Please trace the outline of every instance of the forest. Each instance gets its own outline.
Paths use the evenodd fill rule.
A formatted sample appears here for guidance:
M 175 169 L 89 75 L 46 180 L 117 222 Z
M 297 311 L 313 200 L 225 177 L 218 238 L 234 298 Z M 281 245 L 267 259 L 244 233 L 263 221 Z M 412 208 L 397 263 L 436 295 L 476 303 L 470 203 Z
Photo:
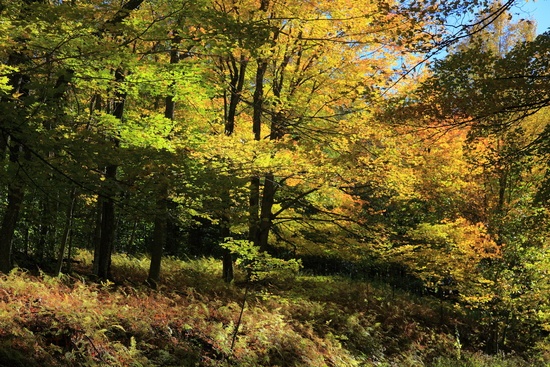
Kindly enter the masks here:
M 511 367 L 550 366 L 550 31 L 537 35 L 535 20 L 515 10 L 520 0 L 117 0 L 16 0 L 0 2 L 0 367 L 115 366 L 284 366 L 343 367 L 352 366 Z

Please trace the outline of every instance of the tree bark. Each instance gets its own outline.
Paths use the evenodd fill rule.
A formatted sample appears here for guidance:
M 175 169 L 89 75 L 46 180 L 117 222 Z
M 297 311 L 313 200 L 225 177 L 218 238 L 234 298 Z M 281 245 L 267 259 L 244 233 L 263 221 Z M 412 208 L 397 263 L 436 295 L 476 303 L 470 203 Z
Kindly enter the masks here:
M 232 56 L 230 62 L 231 81 L 230 82 L 230 97 L 229 106 L 225 114 L 225 133 L 228 137 L 233 133 L 235 122 L 237 106 L 240 101 L 244 83 L 244 78 L 248 62 L 245 57 L 241 55 L 239 67 Z M 222 243 L 230 234 L 230 219 L 228 212 L 231 206 L 230 194 L 230 190 L 224 190 L 222 197 L 222 208 L 220 236 Z M 226 283 L 230 283 L 234 278 L 233 256 L 230 250 L 224 249 L 222 257 L 222 278 Z
M 5 158 L 8 145 L 9 141 L 9 136 L 7 132 L 3 130 L 1 131 L 0 132 L 0 159 L 2 162 Z
M 249 188 L 250 186 L 249 203 L 249 228 L 248 239 L 256 245 L 259 245 L 259 224 L 260 222 L 259 217 L 260 209 L 259 211 L 260 195 L 260 180 L 259 176 L 255 176 L 251 178 Z
M 108 279 L 110 276 L 110 271 L 111 257 L 113 246 L 116 227 L 115 224 L 115 211 L 114 194 L 112 190 L 108 190 L 106 197 L 103 198 L 101 208 L 101 234 L 99 244 L 99 249 L 97 269 L 96 275 L 101 279 Z M 111 165 L 106 168 L 106 172 L 105 176 L 108 183 L 114 180 L 116 176 L 117 166 Z
M 97 205 L 95 217 L 95 225 L 94 230 L 92 236 L 92 246 L 94 250 L 94 256 L 92 274 L 98 274 L 99 264 L 100 249 L 101 239 L 102 213 L 103 202 L 103 198 L 101 196 L 97 198 Z
M 230 250 L 225 249 L 223 253 L 223 257 L 222 262 L 223 262 L 222 275 L 223 280 L 227 283 L 231 283 L 233 281 L 234 277 L 233 255 L 232 254 Z
M 103 192 L 104 195 L 101 209 L 101 229 L 99 245 L 99 254 L 96 255 L 98 260 L 96 277 L 97 276 L 101 279 L 107 279 L 110 275 L 111 257 L 114 245 L 116 225 L 115 208 L 115 197 L 116 193 L 113 186 L 116 180 L 118 166 L 114 164 L 108 164 L 105 169 L 105 178 Z M 120 121 L 123 118 L 126 94 L 122 93 L 117 93 L 116 98 L 113 102 L 111 114 Z M 124 82 L 125 78 L 123 71 L 120 68 L 115 71 L 115 82 L 120 83 Z M 118 148 L 119 144 L 118 139 L 113 139 L 114 149 Z
M 227 187 L 224 191 L 222 195 L 222 211 L 220 221 L 220 241 L 225 243 L 225 240 L 231 236 L 230 225 L 231 225 L 230 218 L 231 199 L 229 187 Z M 226 283 L 230 283 L 234 278 L 234 269 L 233 256 L 230 250 L 226 249 L 223 249 L 222 256 L 222 278 Z
M 115 182 L 118 168 L 116 164 L 108 164 L 105 169 L 105 184 L 103 190 L 103 195 L 101 209 L 100 239 L 96 250 L 100 253 L 94 253 L 94 259 L 98 260 L 94 265 L 93 271 L 96 276 L 101 279 L 107 279 L 110 275 L 111 256 L 114 245 L 116 225 L 115 210 L 115 191 L 112 186 Z M 112 19 L 99 28 L 99 35 L 112 26 L 121 23 L 131 12 L 140 6 L 143 0 L 128 0 L 121 8 Z M 111 114 L 117 119 L 122 120 L 124 113 L 126 94 L 121 92 L 117 92 L 114 101 L 112 101 L 112 107 Z M 125 78 L 124 70 L 119 67 L 115 72 L 115 83 L 119 84 L 124 82 Z M 119 145 L 118 139 L 113 139 L 115 150 Z
M 72 223 L 74 210 L 76 199 L 76 188 L 73 188 L 71 192 L 70 199 L 70 203 L 67 208 L 64 228 L 60 245 L 56 268 L 55 271 L 55 276 L 59 276 L 61 272 L 63 263 L 64 255 L 66 251 L 67 245 Z
M 250 181 L 249 212 L 249 240 L 259 247 L 260 244 L 260 176 L 253 176 Z M 254 139 L 257 141 L 261 140 L 261 128 L 263 104 L 263 91 L 264 79 L 267 68 L 267 62 L 263 60 L 258 60 L 258 64 L 256 74 L 256 84 L 253 96 L 253 127 Z
M 9 150 L 9 158 L 8 175 L 12 181 L 8 185 L 7 206 L 0 229 L 0 272 L 8 273 L 13 268 L 12 257 L 12 242 L 19 215 L 23 202 L 25 186 L 22 178 L 20 174 L 21 164 L 20 156 L 24 147 L 20 141 L 13 142 L 13 132 L 3 124 L 10 125 L 17 119 L 16 117 L 9 121 L 0 121 L 2 126 L 2 159 L 7 149 Z M 15 71 L 9 78 L 9 83 L 12 88 L 13 93 L 20 93 L 19 101 L 23 101 L 22 105 L 13 105 L 14 109 L 21 111 L 25 108 L 24 102 L 24 98 L 28 97 L 30 93 L 28 86 L 30 80 L 29 76 Z M 26 61 L 27 57 L 17 51 L 8 56 L 8 65 L 16 66 Z M 10 166 L 16 171 L 10 175 L 9 169 Z
M 253 127 L 254 139 L 257 141 L 261 140 L 261 126 L 263 107 L 263 102 L 264 98 L 263 93 L 264 79 L 268 64 L 265 60 L 258 60 L 258 64 L 256 74 L 255 83 L 256 81 L 255 90 L 253 96 Z
M 265 176 L 263 189 L 262 192 L 262 197 L 260 219 L 258 231 L 259 231 L 258 238 L 258 245 L 261 251 L 268 251 L 269 248 L 268 243 L 269 233 L 272 226 L 272 211 L 276 189 L 274 174 L 270 173 Z
M 273 173 L 267 173 L 264 178 L 263 188 L 260 194 L 260 177 L 255 177 L 251 180 L 250 213 L 250 222 L 249 237 L 251 241 L 263 251 L 268 251 L 269 247 L 269 234 L 271 230 L 273 217 L 272 210 L 274 204 L 276 188 L 275 177 Z M 255 135 L 255 140 L 261 140 L 261 117 L 263 110 L 263 86 L 265 75 L 267 68 L 267 62 L 263 61 L 259 62 L 256 77 L 256 88 L 254 93 L 253 106 L 253 131 Z M 269 136 L 270 140 L 278 140 L 284 135 L 283 120 L 281 113 L 273 114 L 271 125 L 271 130 Z M 274 95 L 280 98 L 283 80 L 282 72 L 278 79 L 273 82 Z M 287 60 L 282 68 L 286 67 Z
M 39 227 L 39 236 L 38 241 L 36 247 L 36 260 L 38 263 L 42 263 L 45 257 L 49 231 L 50 233 L 50 223 L 48 218 L 51 213 L 48 206 L 47 198 L 43 198 L 45 199 L 41 202 L 41 209 Z
M 22 205 L 24 196 L 24 187 L 20 181 L 16 181 L 10 185 L 9 185 L 7 198 L 8 204 L 6 211 L 3 218 L 0 230 L 0 272 L 7 273 L 13 268 L 12 257 L 12 242 L 17 222 Z
M 151 259 L 149 273 L 147 281 L 152 288 L 156 288 L 160 278 L 161 264 L 163 252 L 167 242 L 168 216 L 168 208 L 169 190 L 167 182 L 161 182 L 159 189 L 157 204 L 157 211 L 155 215 L 153 241 L 153 247 L 151 250 Z M 177 45 L 182 41 L 175 31 L 171 41 L 170 58 L 170 64 L 174 65 L 178 63 L 180 58 L 178 46 Z M 164 117 L 174 121 L 176 105 L 173 95 L 167 95 L 165 101 L 165 106 Z
M 168 215 L 167 210 L 168 192 L 168 188 L 166 184 L 163 184 L 163 186 L 160 190 L 160 194 L 157 203 L 157 212 L 155 216 L 153 239 L 153 246 L 151 250 L 151 260 L 147 282 L 152 288 L 156 289 L 160 278 L 161 262 L 164 248 L 166 243 L 167 233 L 167 219 Z
M 230 89 L 230 98 L 228 110 L 226 113 L 225 124 L 225 134 L 229 136 L 233 133 L 235 122 L 237 106 L 240 101 L 243 88 L 244 84 L 244 78 L 246 70 L 248 63 L 244 56 L 241 56 L 239 68 L 234 58 L 231 58 L 230 70 L 231 74 Z

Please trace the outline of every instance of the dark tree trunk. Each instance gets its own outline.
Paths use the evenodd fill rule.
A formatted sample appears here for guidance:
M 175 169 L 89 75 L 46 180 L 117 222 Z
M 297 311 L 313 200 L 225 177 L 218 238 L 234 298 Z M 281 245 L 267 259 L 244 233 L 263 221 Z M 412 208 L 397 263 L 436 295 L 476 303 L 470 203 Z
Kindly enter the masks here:
M 72 271 L 71 264 L 71 255 L 73 252 L 73 247 L 74 231 L 71 230 L 69 233 L 68 247 L 67 264 L 67 273 L 69 273 Z
M 67 209 L 64 228 L 61 241 L 58 255 L 57 264 L 55 271 L 55 276 L 57 276 L 61 273 L 63 262 L 64 256 L 66 251 L 67 245 L 72 223 L 74 210 L 76 199 L 76 187 L 71 192 L 70 198 L 70 202 Z
M 225 249 L 223 253 L 223 258 L 222 260 L 223 262 L 222 277 L 224 281 L 224 282 L 229 283 L 233 282 L 234 276 L 233 255 L 232 254 L 229 250 Z
M 50 232 L 50 226 L 49 217 L 50 213 L 46 199 L 41 202 L 41 209 L 39 229 L 39 236 L 38 241 L 36 247 L 36 260 L 38 263 L 42 263 L 45 257 L 47 245 L 49 230 Z
M 509 167 L 499 168 L 497 172 L 498 174 L 498 198 L 495 207 L 493 215 L 494 228 L 494 232 L 496 236 L 495 241 L 498 246 L 502 246 L 503 242 L 502 233 L 503 235 L 502 221 L 505 216 L 506 212 L 506 196 L 508 193 L 508 188 L 509 174 L 510 172 Z
M 235 122 L 237 106 L 240 101 L 244 83 L 244 78 L 248 62 L 244 56 L 241 56 L 239 67 L 234 58 L 231 58 L 229 67 L 230 67 L 231 78 L 230 83 L 230 99 L 228 108 L 226 113 L 225 124 L 225 134 L 229 136 L 233 133 Z
M 8 145 L 9 143 L 9 136 L 6 131 L 2 130 L 1 132 L 0 130 L 0 161 L 2 161 L 5 159 Z
M 10 125 L 15 124 L 14 130 L 18 130 L 18 126 L 17 117 L 13 120 L 5 121 L 0 121 L 0 127 L 2 131 L 1 143 L 0 148 L 2 152 L 2 159 L 5 159 L 5 153 L 9 150 L 9 165 L 16 171 L 11 175 L 8 167 L 8 175 L 11 181 L 7 188 L 7 207 L 3 217 L 0 229 L 0 271 L 6 273 L 10 271 L 13 267 L 12 258 L 12 242 L 23 201 L 25 188 L 20 172 L 22 162 L 19 158 L 24 146 L 21 141 L 13 139 L 13 131 L 10 131 Z M 15 110 L 23 111 L 24 101 L 30 94 L 28 86 L 30 79 L 28 75 L 16 72 L 9 76 L 9 83 L 12 88 L 12 94 L 20 93 L 19 100 L 23 103 L 12 106 Z M 8 65 L 16 66 L 26 61 L 28 57 L 18 52 L 14 52 L 8 56 Z
M 249 236 L 251 241 L 260 248 L 261 251 L 268 251 L 268 244 L 269 234 L 271 230 L 273 217 L 272 210 L 274 204 L 276 188 L 275 176 L 271 173 L 265 174 L 263 189 L 260 191 L 260 181 L 259 177 L 254 177 L 251 182 L 250 211 L 250 225 Z M 263 85 L 266 69 L 267 71 L 267 62 L 263 61 L 258 63 L 258 67 L 256 77 L 256 88 L 254 93 L 253 106 L 253 131 L 255 135 L 255 140 L 261 140 L 261 118 L 263 110 Z M 270 140 L 278 140 L 284 135 L 283 122 L 283 118 L 279 113 L 272 116 L 270 136 Z M 280 97 L 283 79 L 282 80 L 282 72 L 280 78 L 273 82 L 274 95 Z
M 231 236 L 230 226 L 231 224 L 230 216 L 231 200 L 230 192 L 229 187 L 223 192 L 222 201 L 222 212 L 220 220 L 220 242 L 225 242 L 225 240 Z M 225 282 L 229 283 L 233 280 L 234 276 L 233 257 L 231 251 L 227 249 L 223 249 L 222 256 L 222 277 Z
M 153 246 L 151 250 L 151 259 L 149 273 L 147 281 L 151 287 L 156 288 L 160 278 L 161 264 L 163 253 L 167 241 L 168 215 L 168 208 L 169 190 L 167 181 L 160 184 L 157 203 L 157 211 L 155 215 L 153 241 Z M 173 32 L 174 34 L 171 41 L 170 60 L 170 64 L 177 64 L 180 58 L 178 45 L 181 41 L 181 37 L 177 36 L 177 32 Z M 176 105 L 173 95 L 167 95 L 165 101 L 165 106 L 164 117 L 174 121 Z
M 97 256 L 97 272 L 95 275 L 102 279 L 106 279 L 110 277 L 110 271 L 111 257 L 115 235 L 116 225 L 114 191 L 108 188 L 106 197 L 102 198 L 101 213 L 101 229 L 99 245 L 99 253 Z M 111 165 L 106 168 L 105 181 L 108 184 L 113 182 L 116 178 L 117 166 Z
M 101 213 L 100 237 L 94 258 L 95 261 L 93 270 L 95 275 L 102 279 L 107 279 L 110 275 L 111 256 L 114 246 L 116 225 L 115 208 L 115 191 L 112 186 L 116 179 L 118 165 L 110 164 L 105 167 L 105 185 L 102 198 Z M 121 23 L 132 11 L 136 9 L 142 4 L 143 0 L 128 0 L 114 16 L 111 20 L 107 21 L 99 30 L 98 35 L 102 33 L 111 26 Z M 115 98 L 112 104 L 111 114 L 119 120 L 123 119 L 126 97 L 126 93 L 117 92 Z M 120 84 L 124 82 L 125 78 L 124 70 L 120 68 L 115 70 L 115 82 Z M 114 138 L 113 143 L 116 149 L 119 145 L 119 141 Z
M 237 107 L 240 101 L 244 83 L 244 79 L 248 61 L 242 54 L 238 65 L 236 59 L 231 57 L 228 63 L 231 78 L 230 83 L 230 94 L 229 103 L 225 102 L 225 134 L 228 136 L 232 134 L 234 130 Z M 223 212 L 221 216 L 220 241 L 223 242 L 226 238 L 230 236 L 230 218 L 228 214 L 231 205 L 229 189 L 223 193 Z M 233 256 L 230 250 L 224 249 L 222 257 L 222 278 L 226 283 L 230 283 L 234 277 L 234 271 Z M 254 195 L 251 191 L 250 201 L 254 202 Z M 250 214 L 251 221 L 254 215 L 252 208 Z M 254 224 L 250 224 L 249 230 L 253 231 Z M 255 208 L 258 207 L 258 200 L 256 200 Z M 260 72 L 265 73 L 265 70 Z
M 156 288 L 160 278 L 161 262 L 164 248 L 166 243 L 167 233 L 167 209 L 168 191 L 167 186 L 164 185 L 161 189 L 157 204 L 157 212 L 155 216 L 153 239 L 153 245 L 151 251 L 151 260 L 147 282 L 152 288 Z
M 22 184 L 18 180 L 9 186 L 7 199 L 8 201 L 8 205 L 3 218 L 0 230 L 0 272 L 7 273 L 13 268 L 12 257 L 12 242 L 14 235 L 17 222 L 22 205 L 24 196 L 24 189 Z
M 97 205 L 95 217 L 95 224 L 92 236 L 92 247 L 94 251 L 93 269 L 92 270 L 93 274 L 98 274 L 99 264 L 100 249 L 101 239 L 102 213 L 103 215 L 102 207 L 103 209 L 103 198 L 98 196 L 97 201 Z
M 48 210 L 46 219 L 48 223 L 49 230 L 48 228 L 46 243 L 46 252 L 48 261 L 55 259 L 56 255 L 55 247 L 57 240 L 57 217 L 59 208 L 58 199 L 53 201 L 49 200 L 47 202 L 47 206 Z
M 253 96 L 253 127 L 254 139 L 258 141 L 261 140 L 261 126 L 263 107 L 263 99 L 264 101 L 263 91 L 264 79 L 268 64 L 267 61 L 259 60 L 255 80 L 256 84 L 255 89 Z
M 250 181 L 249 208 L 249 228 L 248 239 L 256 245 L 259 245 L 259 226 L 260 222 L 259 217 L 260 209 L 259 211 L 260 193 L 260 178 L 257 176 L 253 176 Z
M 274 202 L 276 188 L 275 183 L 275 178 L 273 174 L 266 174 L 264 184 L 262 192 L 262 197 L 260 217 L 258 240 L 258 245 L 261 251 L 268 251 L 268 243 L 269 233 L 271 229 L 272 225 L 272 210 Z
M 498 178 L 498 199 L 496 209 L 496 213 L 500 216 L 504 215 L 506 203 L 506 198 L 508 185 L 509 168 L 499 169 L 498 173 L 499 177 Z
M 273 173 L 269 173 L 265 175 L 263 189 L 261 195 L 261 200 L 258 240 L 258 245 L 261 251 L 269 251 L 269 235 L 272 227 L 273 219 L 273 213 L 272 211 L 275 200 L 275 194 L 277 190 L 277 184 Z M 277 112 L 272 114 L 269 139 L 274 141 L 281 139 L 285 133 L 285 129 L 284 118 L 281 112 Z M 286 56 L 280 68 L 279 77 L 273 80 L 273 92 L 276 98 L 280 98 L 284 79 L 284 70 L 291 58 Z
M 102 201 L 101 216 L 101 229 L 99 245 L 99 250 L 96 275 L 101 279 L 107 279 L 110 275 L 111 257 L 114 245 L 116 225 L 115 208 L 115 194 L 114 184 L 116 180 L 118 165 L 111 164 L 105 167 L 105 185 L 103 191 L 104 196 Z M 117 93 L 116 100 L 113 102 L 112 115 L 119 120 L 123 118 L 126 94 L 121 93 Z M 124 82 L 125 78 L 123 71 L 120 68 L 115 71 L 115 80 L 118 84 Z M 119 145 L 119 141 L 114 138 L 113 143 L 115 150 Z
M 249 240 L 259 247 L 260 244 L 260 176 L 252 176 L 250 183 L 249 210 Z M 253 99 L 253 127 L 254 139 L 258 141 L 261 140 L 261 129 L 263 102 L 263 91 L 264 79 L 267 68 L 267 62 L 263 60 L 258 60 L 258 64 L 256 74 L 256 84 Z

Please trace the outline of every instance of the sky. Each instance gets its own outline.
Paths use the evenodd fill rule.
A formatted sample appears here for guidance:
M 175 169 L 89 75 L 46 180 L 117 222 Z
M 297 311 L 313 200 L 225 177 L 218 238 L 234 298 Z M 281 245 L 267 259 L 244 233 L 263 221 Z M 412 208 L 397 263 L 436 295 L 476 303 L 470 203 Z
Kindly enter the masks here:
M 520 19 L 524 17 L 527 19 L 531 18 L 537 21 L 537 34 L 545 33 L 544 32 L 550 29 L 550 0 L 540 0 L 536 1 L 530 0 L 525 2 L 521 1 L 517 3 L 519 4 L 513 9 L 514 17 Z M 514 13 L 520 13 L 517 15 Z

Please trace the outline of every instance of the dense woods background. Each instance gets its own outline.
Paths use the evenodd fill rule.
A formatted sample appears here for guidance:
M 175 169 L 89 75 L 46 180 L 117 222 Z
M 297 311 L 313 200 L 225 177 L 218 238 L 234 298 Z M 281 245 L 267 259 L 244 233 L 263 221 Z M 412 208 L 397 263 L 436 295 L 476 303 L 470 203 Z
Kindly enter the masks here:
M 0 270 L 3 274 L 3 348 L 25 350 L 16 343 L 27 331 L 64 352 L 47 363 L 67 363 L 70 352 L 75 365 L 245 365 L 315 366 L 390 365 L 510 365 L 550 363 L 549 170 L 550 32 L 535 36 L 535 22 L 512 12 L 515 1 L 371 1 L 199 0 L 57 1 L 27 0 L 0 2 L 0 197 Z M 78 331 L 68 310 L 56 321 L 57 335 L 65 335 L 64 345 L 51 340 L 52 328 L 24 318 L 18 325 L 7 322 L 19 301 L 27 311 L 35 307 L 15 297 L 29 293 L 38 299 L 64 294 L 67 305 L 94 297 L 121 297 L 138 291 L 153 297 L 132 312 L 152 306 L 165 319 L 181 318 L 182 304 L 170 305 L 169 298 L 185 298 L 184 306 L 228 307 L 220 317 L 232 318 L 224 342 L 211 343 L 213 330 L 188 319 L 171 337 L 191 343 L 187 359 L 170 350 L 165 359 L 147 354 L 134 324 L 118 325 L 112 313 Z M 238 335 L 246 303 L 259 302 L 250 312 L 282 310 L 280 315 L 255 315 L 271 327 L 265 334 L 288 333 L 309 347 L 317 344 L 318 361 L 294 352 L 278 360 L 258 336 L 257 344 Z M 415 351 L 397 341 L 418 336 L 408 330 L 390 331 L 405 319 L 423 330 Z M 120 342 L 110 363 L 99 347 L 112 339 Z M 288 305 L 308 292 L 312 298 L 292 308 Z M 498 356 L 484 361 L 480 354 L 462 354 L 462 350 Z M 105 322 L 110 332 L 90 334 Z M 386 351 L 375 339 L 393 341 Z M 107 312 L 112 301 L 93 306 Z M 440 349 L 426 347 L 441 337 Z M 189 288 L 203 295 L 191 301 Z M 337 310 L 355 319 L 343 322 Z M 195 310 L 196 318 L 214 316 Z M 308 316 L 321 324 L 308 327 Z M 28 281 L 36 282 L 36 288 L 23 288 Z M 322 314 L 323 302 L 332 315 Z M 283 324 L 284 316 L 297 324 Z

